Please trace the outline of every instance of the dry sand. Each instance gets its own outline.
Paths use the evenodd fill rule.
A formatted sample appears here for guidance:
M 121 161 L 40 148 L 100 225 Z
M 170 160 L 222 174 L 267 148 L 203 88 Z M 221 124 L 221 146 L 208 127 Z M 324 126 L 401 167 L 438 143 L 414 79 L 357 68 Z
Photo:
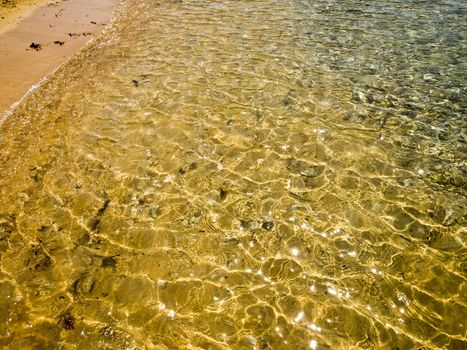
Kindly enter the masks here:
M 62 64 L 96 34 L 100 32 L 111 19 L 112 11 L 117 0 L 61 0 L 57 1 L 27 0 L 20 1 L 0 0 L 0 115 L 9 107 L 18 100 L 35 84 Z

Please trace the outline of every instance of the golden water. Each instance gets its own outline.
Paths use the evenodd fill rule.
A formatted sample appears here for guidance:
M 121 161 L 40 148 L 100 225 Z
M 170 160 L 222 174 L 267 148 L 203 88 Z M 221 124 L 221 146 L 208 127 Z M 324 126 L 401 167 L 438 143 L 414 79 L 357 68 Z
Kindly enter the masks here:
M 18 349 L 466 349 L 465 149 L 466 7 L 461 1 L 402 1 L 220 0 L 146 1 L 126 0 L 119 8 L 112 27 L 29 96 L 1 126 L 0 149 L 0 347 Z

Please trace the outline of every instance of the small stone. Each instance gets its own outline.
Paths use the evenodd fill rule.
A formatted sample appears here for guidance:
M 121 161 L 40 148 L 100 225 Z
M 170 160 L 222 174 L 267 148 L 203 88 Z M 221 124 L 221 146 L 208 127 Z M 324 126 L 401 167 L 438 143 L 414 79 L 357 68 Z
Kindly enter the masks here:
M 156 206 L 152 206 L 149 210 L 149 216 L 154 219 L 161 215 L 161 210 L 159 205 L 154 205 Z
M 115 256 L 107 256 L 109 257 L 104 257 L 102 260 L 101 266 L 105 268 L 105 267 L 109 267 L 116 268 L 117 264 L 117 262 L 115 258 Z
M 74 283 L 74 291 L 80 294 L 87 294 L 91 292 L 94 287 L 95 282 L 93 277 L 90 275 L 86 274 Z
M 242 220 L 241 218 L 240 223 L 240 225 L 242 230 L 248 230 L 252 229 L 254 225 L 253 226 L 253 221 L 249 220 Z
M 282 100 L 282 104 L 287 107 L 291 105 L 293 102 L 293 100 L 288 96 L 287 96 Z
M 270 221 L 266 221 L 262 223 L 261 227 L 264 229 L 269 231 L 273 229 L 274 225 L 274 223 Z
M 310 166 L 302 171 L 300 173 L 301 176 L 308 177 L 316 177 L 322 174 L 324 170 L 324 166 L 316 165 L 318 166 Z
M 424 74 L 423 79 L 423 80 L 427 82 L 431 82 L 436 80 L 434 75 L 432 74 Z
M 452 181 L 452 182 L 455 186 L 460 187 L 464 186 L 465 182 L 465 178 L 462 176 L 453 176 Z
M 463 211 L 461 207 L 456 205 L 447 205 L 445 206 L 440 206 L 435 210 L 434 214 L 434 218 L 439 222 L 446 226 L 450 226 L 456 223 L 463 223 Z
M 190 171 L 196 170 L 198 166 L 196 162 L 192 162 L 192 163 L 184 165 L 184 166 L 177 170 L 180 175 L 183 175 Z
M 70 311 L 69 310 L 62 314 L 59 320 L 59 325 L 63 327 L 66 330 L 73 330 L 75 327 L 75 318 L 72 316 Z
M 227 196 L 227 191 L 221 188 L 219 191 L 219 196 L 220 200 L 222 200 L 226 198 Z
M 354 92 L 353 90 L 352 96 L 355 101 L 363 102 L 364 103 L 368 102 L 366 95 L 361 91 L 355 90 Z

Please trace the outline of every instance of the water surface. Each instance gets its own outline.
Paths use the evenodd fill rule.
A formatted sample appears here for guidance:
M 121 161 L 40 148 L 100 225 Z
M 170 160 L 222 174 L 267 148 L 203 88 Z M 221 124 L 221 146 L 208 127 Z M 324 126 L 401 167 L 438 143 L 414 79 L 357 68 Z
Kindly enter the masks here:
M 352 349 L 462 349 L 466 347 L 466 279 L 465 218 L 466 6 L 461 1 L 386 1 L 224 0 L 144 1 L 126 0 L 119 8 L 113 26 L 26 99 L 1 127 L 0 159 L 0 345 L 12 349 Z

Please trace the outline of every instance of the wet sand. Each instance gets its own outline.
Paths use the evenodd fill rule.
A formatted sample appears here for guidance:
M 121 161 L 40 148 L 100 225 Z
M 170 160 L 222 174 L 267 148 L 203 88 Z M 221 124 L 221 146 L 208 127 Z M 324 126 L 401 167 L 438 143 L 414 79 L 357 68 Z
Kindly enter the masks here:
M 117 0 L 78 0 L 44 1 L 37 0 L 17 2 L 14 7 L 7 2 L 0 5 L 0 115 L 25 95 L 30 88 L 61 65 L 95 35 L 100 32 L 111 19 L 112 11 Z
M 53 2 L 49 0 L 0 0 L 0 34 L 4 33 L 11 30 L 25 18 L 29 17 L 36 9 L 47 4 Z

